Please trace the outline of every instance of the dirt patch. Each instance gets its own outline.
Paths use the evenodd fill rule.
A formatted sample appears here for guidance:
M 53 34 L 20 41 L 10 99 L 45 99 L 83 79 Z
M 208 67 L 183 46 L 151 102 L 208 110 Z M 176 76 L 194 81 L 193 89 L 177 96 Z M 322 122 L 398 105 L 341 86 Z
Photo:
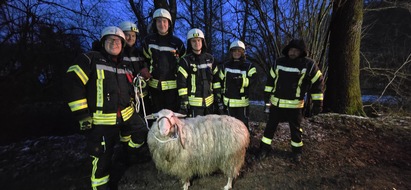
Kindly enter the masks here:
M 290 159 L 289 130 L 287 124 L 282 122 L 273 140 L 273 153 L 267 158 L 260 160 L 256 159 L 255 154 L 265 126 L 265 122 L 251 122 L 251 126 L 255 129 L 246 158 L 246 162 L 239 177 L 234 182 L 233 189 L 411 189 L 411 116 L 384 116 L 376 118 L 365 118 L 333 114 L 323 114 L 304 121 L 304 153 L 302 163 L 296 164 Z M 84 138 L 81 134 L 62 137 L 43 137 L 4 146 L 0 148 L 0 184 L 3 189 L 88 189 L 90 168 L 88 157 L 84 152 Z M 153 161 L 128 165 L 123 163 L 119 152 L 114 159 L 114 168 L 111 177 L 113 182 L 117 182 L 112 189 L 181 189 L 182 185 L 177 178 L 163 174 L 156 169 Z M 194 190 L 207 189 L 222 189 L 228 180 L 219 171 L 209 176 L 193 179 L 190 189 Z

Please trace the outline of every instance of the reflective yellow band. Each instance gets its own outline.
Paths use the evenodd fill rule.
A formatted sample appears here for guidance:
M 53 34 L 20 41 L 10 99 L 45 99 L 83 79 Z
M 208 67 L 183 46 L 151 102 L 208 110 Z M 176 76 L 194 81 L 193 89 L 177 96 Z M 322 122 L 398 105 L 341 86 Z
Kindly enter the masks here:
M 127 142 L 131 140 L 131 135 L 125 136 L 119 135 L 120 137 L 120 141 L 123 142 Z
M 230 99 L 224 96 L 223 99 L 224 105 L 228 106 L 229 107 L 244 107 L 249 106 L 249 99 L 244 97 L 241 97 L 241 99 Z
M 294 100 L 280 99 L 273 96 L 270 97 L 270 102 L 275 106 L 282 108 L 303 108 L 304 106 L 304 100 Z
M 311 79 L 311 83 L 315 83 L 320 77 L 322 74 L 320 70 L 318 70 L 315 76 Z
M 192 106 L 200 107 L 203 106 L 203 102 L 205 102 L 205 106 L 207 107 L 211 105 L 213 103 L 214 99 L 214 95 L 211 95 L 207 97 L 206 98 L 190 96 L 189 98 L 188 96 L 189 101 L 189 105 Z
M 219 77 L 220 79 L 224 79 L 225 75 L 223 71 L 220 71 L 219 73 Z
M 193 74 L 191 76 L 191 93 L 193 93 L 193 95 L 196 91 L 196 76 L 197 75 Z
M 104 85 L 104 80 L 105 76 L 104 74 L 104 70 L 100 69 L 97 69 L 97 77 L 96 84 L 97 90 L 96 94 L 97 96 L 96 101 L 96 105 L 98 108 L 102 108 L 104 103 Z
M 302 74 L 299 79 L 296 91 L 295 97 L 300 97 L 301 89 L 302 88 L 300 88 L 306 73 L 305 72 L 303 73 Z
M 186 88 L 182 88 L 178 90 L 179 97 L 180 96 L 189 94 L 188 93 L 188 89 Z
M 311 94 L 312 101 L 313 100 L 323 100 L 323 94 L 321 93 L 317 94 Z
M 109 182 L 109 175 L 103 176 L 105 177 L 97 178 L 96 179 L 95 174 L 96 172 L 99 159 L 98 157 L 92 156 L 91 157 L 93 158 L 92 163 L 92 169 L 91 180 L 91 184 L 93 189 L 97 189 L 96 187 L 106 184 Z
M 167 81 L 161 81 L 161 90 L 165 90 L 176 89 L 177 87 L 177 85 L 176 80 L 171 80 Z M 157 89 L 159 84 L 159 80 L 153 78 L 151 79 L 150 79 L 148 83 L 150 87 L 155 88 Z
M 118 113 L 93 113 L 93 123 L 96 125 L 114 125 L 116 124 L 117 114 Z
M 249 79 L 247 78 L 243 78 L 243 87 L 248 87 L 249 85 Z
M 122 110 L 121 109 L 121 113 L 122 115 L 123 121 L 126 121 L 131 118 L 131 117 L 135 110 L 132 106 L 130 106 L 126 108 Z
M 221 83 L 219 82 L 215 82 L 217 83 L 213 83 L 213 89 L 217 89 L 221 88 Z
M 272 139 L 267 138 L 263 136 L 261 141 L 266 144 L 269 145 L 271 145 L 272 141 Z
M 116 125 L 117 113 L 102 113 L 97 111 L 96 113 L 93 113 L 93 124 L 98 125 Z M 131 117 L 134 112 L 134 110 L 132 106 L 130 106 L 122 110 L 121 111 L 123 121 L 126 121 Z
M 178 69 L 178 73 L 179 71 L 184 77 L 185 78 L 189 77 L 188 76 L 188 74 L 184 68 L 180 66 Z
M 272 86 L 265 86 L 264 92 L 270 92 L 274 89 L 273 88 Z
M 275 74 L 274 70 L 271 68 L 270 71 L 270 76 L 273 78 L 277 77 L 276 76 L 276 74 L 277 72 L 278 73 L 277 69 Z
M 144 142 L 140 144 L 136 143 L 135 143 L 130 139 L 129 143 L 128 141 L 128 146 L 132 148 L 137 148 L 141 147 L 144 143 Z
M 293 141 L 291 141 L 291 146 L 296 147 L 302 147 L 303 146 L 303 142 L 302 141 L 298 143 Z
M 70 72 L 75 72 L 76 74 L 80 79 L 83 83 L 84 86 L 88 81 L 89 79 L 88 77 L 84 72 L 79 66 L 80 65 L 72 65 L 72 67 L 71 65 L 67 71 L 67 73 Z
M 254 74 L 256 73 L 256 68 L 254 67 L 252 68 L 248 71 L 248 77 L 250 77 Z
M 82 100 L 72 101 L 74 102 L 69 102 L 68 104 L 72 112 L 77 111 L 82 109 L 86 109 L 88 108 L 87 99 L 80 99 Z

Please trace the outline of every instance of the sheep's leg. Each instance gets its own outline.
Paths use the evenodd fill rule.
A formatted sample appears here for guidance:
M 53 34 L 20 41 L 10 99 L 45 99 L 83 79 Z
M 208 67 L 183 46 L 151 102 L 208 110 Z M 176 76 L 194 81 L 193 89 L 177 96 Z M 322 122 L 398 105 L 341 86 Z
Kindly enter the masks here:
M 228 181 L 226 185 L 225 187 L 224 185 L 224 190 L 227 190 L 232 189 L 232 184 L 233 178 L 232 177 L 228 177 Z
M 188 178 L 187 180 L 183 181 L 183 190 L 188 190 L 189 185 L 190 187 L 190 182 Z

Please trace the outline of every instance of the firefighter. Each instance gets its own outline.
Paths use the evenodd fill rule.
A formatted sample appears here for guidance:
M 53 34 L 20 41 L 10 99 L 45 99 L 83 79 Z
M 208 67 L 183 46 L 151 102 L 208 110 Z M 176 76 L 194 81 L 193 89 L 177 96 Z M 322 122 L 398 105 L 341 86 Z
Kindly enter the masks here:
M 143 42 L 143 49 L 144 55 L 149 66 L 149 71 L 152 77 L 148 82 L 152 105 L 152 112 L 157 112 L 165 108 L 177 112 L 179 108 L 176 78 L 178 60 L 185 54 L 186 50 L 183 42 L 177 37 L 172 34 L 172 19 L 170 13 L 165 9 L 159 8 L 153 14 L 154 24 L 155 22 L 154 32 L 146 37 Z
M 139 114 L 143 117 L 151 113 L 150 108 L 150 99 L 148 95 L 148 91 L 146 87 L 146 81 L 150 79 L 151 75 L 149 72 L 148 67 L 145 61 L 145 58 L 143 54 L 142 49 L 136 47 L 137 38 L 139 31 L 136 24 L 130 21 L 124 21 L 119 24 L 119 28 L 123 31 L 125 35 L 126 45 L 124 51 L 124 56 L 123 61 L 128 64 L 132 65 L 133 71 L 133 77 L 140 77 L 135 79 L 135 86 L 139 92 L 141 84 L 141 92 L 138 93 L 143 97 L 135 97 L 140 99 L 143 98 L 144 102 L 140 100 L 136 100 L 138 108 Z M 141 79 L 145 81 L 137 81 Z
M 321 71 L 312 59 L 307 58 L 307 53 L 306 46 L 303 40 L 293 39 L 289 43 L 282 51 L 283 57 L 277 59 L 270 69 L 265 88 L 266 97 L 265 99 L 267 112 L 269 112 L 269 117 L 260 145 L 260 159 L 265 157 L 271 152 L 271 147 L 272 139 L 279 123 L 285 121 L 289 124 L 291 136 L 291 148 L 294 162 L 299 163 L 301 160 L 303 146 L 302 135 L 303 131 L 301 125 L 303 117 L 304 97 L 310 95 L 313 102 L 313 114 L 315 115 L 321 112 L 323 99 L 323 77 Z
M 119 142 L 119 134 L 124 138 L 130 149 L 135 149 L 140 147 L 144 144 L 148 131 L 141 117 L 135 111 L 132 105 L 134 94 L 132 82 L 132 70 L 131 65 L 123 61 L 123 52 L 125 44 L 125 36 L 123 32 L 119 27 L 111 26 L 103 29 L 101 33 L 100 43 L 102 47 L 100 52 L 93 51 L 80 55 L 69 68 L 67 72 L 67 86 L 68 104 L 75 117 L 79 120 L 80 130 L 84 130 L 87 140 L 87 144 L 86 149 L 92 158 L 91 183 L 92 189 L 107 189 L 110 178 L 109 172 L 114 152 L 114 145 Z
M 229 48 L 230 52 L 230 56 L 229 60 L 222 65 L 219 76 L 221 80 L 221 84 L 223 100 L 224 107 L 226 108 L 227 114 L 236 118 L 242 121 L 246 125 L 251 133 L 251 130 L 248 123 L 249 111 L 249 87 L 251 82 L 254 81 L 256 74 L 256 69 L 251 63 L 246 60 L 245 49 L 245 45 L 241 40 L 237 40 L 232 42 Z
M 177 84 L 179 96 L 181 97 L 180 106 L 180 112 L 187 113 L 190 117 L 194 117 L 198 115 L 204 115 L 213 113 L 213 103 L 216 98 L 215 94 L 219 94 L 220 84 L 217 76 L 218 72 L 218 68 L 215 64 L 213 56 L 206 52 L 206 46 L 204 34 L 199 28 L 193 28 L 187 34 L 187 55 L 182 58 L 179 62 L 179 66 L 177 74 Z

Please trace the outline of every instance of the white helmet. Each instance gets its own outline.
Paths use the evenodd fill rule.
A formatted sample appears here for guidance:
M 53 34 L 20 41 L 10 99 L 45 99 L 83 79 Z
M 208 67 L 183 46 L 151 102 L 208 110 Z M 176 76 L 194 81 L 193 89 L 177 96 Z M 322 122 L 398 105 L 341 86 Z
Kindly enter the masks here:
M 119 28 L 124 32 L 128 31 L 132 31 L 138 33 L 139 33 L 139 31 L 137 27 L 137 25 L 130 21 L 124 21 L 119 24 Z
M 172 18 L 170 13 L 166 9 L 160 8 L 156 10 L 153 14 L 153 19 L 160 17 L 162 17 L 166 18 L 171 22 L 172 22 Z
M 232 50 L 230 49 L 238 47 L 243 49 L 244 51 L 245 49 L 245 45 L 242 41 L 238 40 L 234 41 L 233 41 L 230 46 L 229 49 Z
M 196 37 L 204 39 L 204 35 L 202 31 L 200 29 L 196 28 L 193 29 L 192 29 L 188 32 L 187 36 L 187 40 L 190 40 L 192 38 L 196 38 Z
M 120 37 L 123 42 L 125 41 L 125 35 L 121 29 L 115 26 L 110 26 L 105 28 L 104 28 L 101 33 L 101 37 L 100 40 L 104 38 L 106 36 L 110 35 L 114 35 Z

